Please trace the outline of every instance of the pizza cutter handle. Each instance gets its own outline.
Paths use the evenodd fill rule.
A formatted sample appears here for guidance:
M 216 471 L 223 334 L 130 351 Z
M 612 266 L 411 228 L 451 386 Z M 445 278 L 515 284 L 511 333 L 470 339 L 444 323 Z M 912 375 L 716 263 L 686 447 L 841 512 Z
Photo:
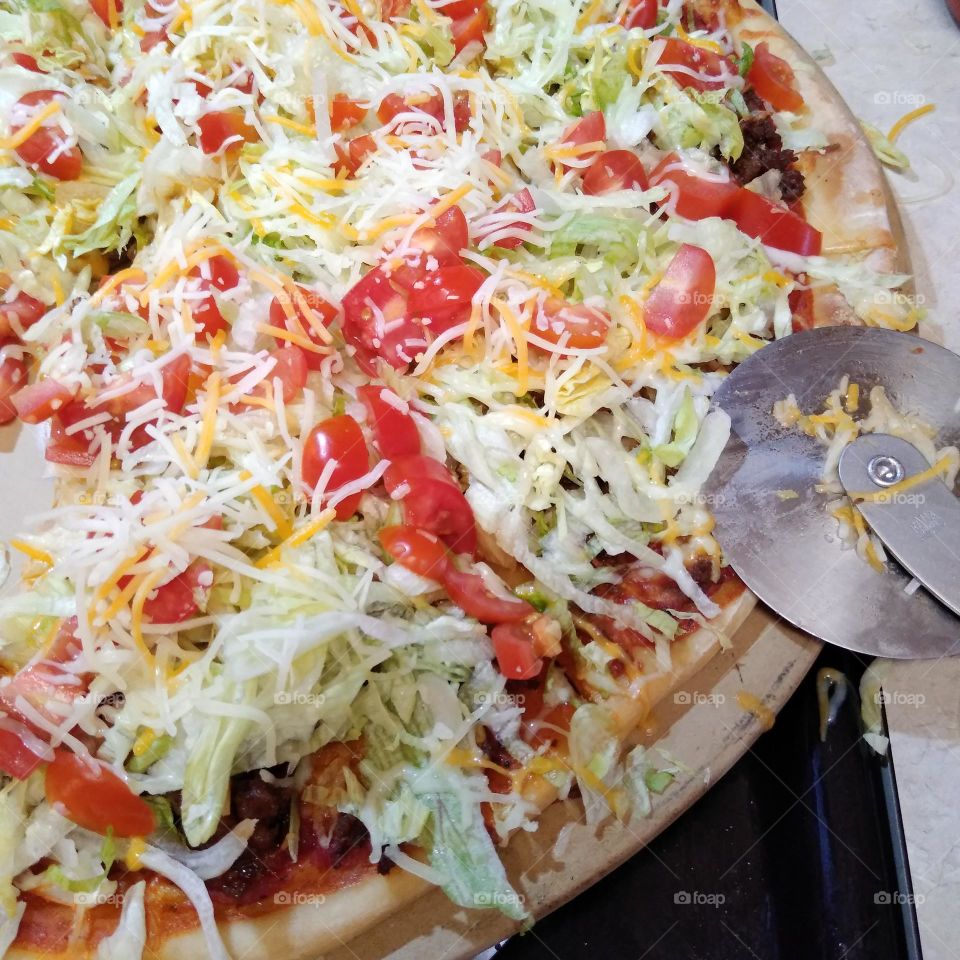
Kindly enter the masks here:
M 950 491 L 917 448 L 906 440 L 886 434 L 865 434 L 847 446 L 841 455 L 839 469 L 841 484 L 862 513 L 866 521 L 892 555 L 935 597 L 956 613 L 960 614 L 960 500 Z

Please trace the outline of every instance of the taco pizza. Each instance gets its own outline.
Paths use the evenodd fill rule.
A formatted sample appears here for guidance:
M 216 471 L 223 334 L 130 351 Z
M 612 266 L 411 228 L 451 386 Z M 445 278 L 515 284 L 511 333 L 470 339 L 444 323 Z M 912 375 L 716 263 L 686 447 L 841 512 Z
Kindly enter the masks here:
M 530 919 L 501 862 L 499 850 L 557 799 L 581 796 L 589 822 L 643 815 L 673 778 L 634 739 L 652 709 L 714 657 L 754 602 L 724 563 L 700 489 L 729 437 L 729 420 L 709 399 L 730 368 L 772 340 L 818 323 L 866 323 L 907 330 L 917 319 L 903 295 L 882 174 L 857 126 L 819 72 L 750 0 L 54 0 L 12 0 L 0 15 L 0 419 L 33 427 L 57 487 L 54 507 L 8 534 L 20 578 L 0 601 L 0 953 L 13 958 L 312 957 L 358 936 L 434 885 L 458 908 L 500 910 L 521 925 Z

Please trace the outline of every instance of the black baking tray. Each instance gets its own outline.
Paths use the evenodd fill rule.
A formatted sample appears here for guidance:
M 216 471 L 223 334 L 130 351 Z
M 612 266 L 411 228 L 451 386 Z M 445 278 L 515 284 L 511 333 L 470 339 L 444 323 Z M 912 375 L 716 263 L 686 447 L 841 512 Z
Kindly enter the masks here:
M 701 800 L 636 856 L 567 905 L 493 951 L 498 960 L 572 960 L 596 956 L 608 960 L 750 960 L 914 960 L 921 957 L 896 793 L 893 757 L 879 757 L 862 741 L 856 691 L 866 660 L 854 654 L 828 647 L 777 718 L 775 725 Z M 851 691 L 824 743 L 820 741 L 816 675 L 825 666 L 842 671 L 851 680 Z

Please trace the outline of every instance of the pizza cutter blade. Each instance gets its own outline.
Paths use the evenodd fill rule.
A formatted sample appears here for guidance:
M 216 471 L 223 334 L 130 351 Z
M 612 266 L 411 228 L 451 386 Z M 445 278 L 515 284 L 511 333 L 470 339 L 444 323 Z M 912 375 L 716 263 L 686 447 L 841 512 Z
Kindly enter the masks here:
M 869 389 L 880 384 L 897 411 L 917 415 L 937 431 L 937 445 L 960 444 L 960 356 L 912 335 L 871 328 L 831 327 L 798 333 L 767 345 L 735 369 L 715 394 L 713 403 L 731 416 L 731 436 L 704 490 L 705 502 L 716 518 L 715 535 L 733 569 L 765 604 L 796 626 L 825 641 L 859 652 L 890 658 L 925 659 L 960 654 L 960 619 L 946 604 L 960 608 L 960 579 L 949 576 L 960 568 L 960 503 L 938 478 L 939 489 L 910 487 L 911 496 L 893 496 L 886 507 L 897 507 L 896 519 L 880 502 L 864 502 L 864 516 L 894 556 L 879 573 L 837 537 L 837 521 L 825 507 L 837 494 L 818 493 L 827 448 L 798 429 L 782 427 L 772 415 L 773 404 L 793 393 L 803 413 L 817 412 L 844 375 L 860 385 L 859 417 L 869 413 Z M 927 465 L 912 445 L 884 448 L 885 442 L 904 443 L 894 438 L 868 434 L 844 452 L 840 478 L 855 486 L 865 484 L 868 473 L 879 478 L 872 489 L 902 481 Z M 891 455 L 902 467 L 899 473 L 882 457 Z M 919 586 L 907 568 L 922 582 L 931 581 L 932 592 Z

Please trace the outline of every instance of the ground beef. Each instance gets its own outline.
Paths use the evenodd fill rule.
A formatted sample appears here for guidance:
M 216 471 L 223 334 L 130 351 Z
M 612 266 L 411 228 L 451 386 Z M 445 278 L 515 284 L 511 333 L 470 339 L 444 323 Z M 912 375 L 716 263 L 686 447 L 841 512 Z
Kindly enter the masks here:
M 792 150 L 784 149 L 781 138 L 769 112 L 755 112 L 739 121 L 744 140 L 744 148 L 739 158 L 730 164 L 731 171 L 739 183 L 746 184 L 772 169 L 781 171 L 780 189 L 784 201 L 789 205 L 798 200 L 803 194 L 805 186 L 802 174 L 792 166 L 796 160 L 796 155 Z
M 330 836 L 329 849 L 334 867 L 339 867 L 350 852 L 356 847 L 366 842 L 368 838 L 368 833 L 363 823 L 354 816 L 344 813 L 339 813 Z
M 519 764 L 489 728 L 483 727 L 483 737 L 479 741 L 479 746 L 486 757 L 493 763 L 506 769 L 512 769 Z

